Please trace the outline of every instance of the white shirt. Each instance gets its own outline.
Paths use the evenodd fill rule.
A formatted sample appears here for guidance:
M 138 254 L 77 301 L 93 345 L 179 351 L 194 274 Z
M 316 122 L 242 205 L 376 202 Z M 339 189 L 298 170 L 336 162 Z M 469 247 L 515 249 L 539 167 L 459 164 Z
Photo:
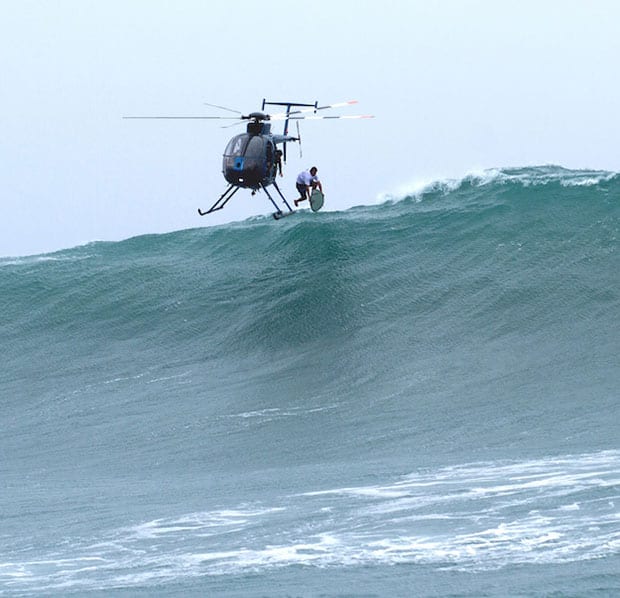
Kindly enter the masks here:
M 310 186 L 312 182 L 318 182 L 319 179 L 316 175 L 312 176 L 308 169 L 300 173 L 297 178 L 296 183 L 302 185 Z

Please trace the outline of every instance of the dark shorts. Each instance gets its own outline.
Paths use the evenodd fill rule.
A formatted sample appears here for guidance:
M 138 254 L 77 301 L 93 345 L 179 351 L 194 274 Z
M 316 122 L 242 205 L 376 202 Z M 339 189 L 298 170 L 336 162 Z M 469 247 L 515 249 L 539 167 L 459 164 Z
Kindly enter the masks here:
M 296 187 L 300 195 L 300 198 L 307 198 L 308 196 L 308 190 L 306 185 L 302 184 L 296 183 Z

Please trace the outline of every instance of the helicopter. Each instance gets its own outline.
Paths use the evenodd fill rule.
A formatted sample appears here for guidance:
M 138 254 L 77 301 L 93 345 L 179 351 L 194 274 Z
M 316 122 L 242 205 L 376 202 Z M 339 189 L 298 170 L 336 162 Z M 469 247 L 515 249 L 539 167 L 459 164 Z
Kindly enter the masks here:
M 313 104 L 292 102 L 269 102 L 263 99 L 261 110 L 244 115 L 236 110 L 213 104 L 205 104 L 211 107 L 236 112 L 239 116 L 127 116 L 126 119 L 214 119 L 247 121 L 246 133 L 236 135 L 228 142 L 223 155 L 222 172 L 229 185 L 224 192 L 208 210 L 204 211 L 199 208 L 198 213 L 202 216 L 221 210 L 239 189 L 252 189 L 252 195 L 262 189 L 275 208 L 274 218 L 279 219 L 294 212 L 276 183 L 276 177 L 281 168 L 281 161 L 286 162 L 286 147 L 288 142 L 299 142 L 301 156 L 301 140 L 298 121 L 304 119 L 374 118 L 371 115 L 354 115 L 316 116 L 318 111 L 356 104 L 355 100 L 320 106 L 316 100 Z M 275 134 L 271 132 L 271 122 L 284 120 L 283 134 Z M 285 107 L 285 111 L 270 115 L 264 111 L 266 106 L 276 106 Z M 297 121 L 297 136 L 289 135 L 289 120 Z M 279 205 L 267 188 L 274 187 L 283 203 Z M 276 147 L 281 144 L 282 151 Z M 287 211 L 283 210 L 284 205 Z

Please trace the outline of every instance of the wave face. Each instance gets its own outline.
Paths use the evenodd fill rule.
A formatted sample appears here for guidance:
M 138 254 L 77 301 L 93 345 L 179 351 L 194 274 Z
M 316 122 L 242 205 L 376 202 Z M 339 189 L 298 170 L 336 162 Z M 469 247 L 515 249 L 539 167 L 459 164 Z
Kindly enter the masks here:
M 359 586 L 370 595 L 405 595 L 415 586 L 418 595 L 505 596 L 507 578 L 514 594 L 538 596 L 551 592 L 610 595 L 620 590 L 620 455 L 618 441 L 620 370 L 620 174 L 547 167 L 496 170 L 426 186 L 414 193 L 342 212 L 300 213 L 277 223 L 267 216 L 235 224 L 138 237 L 117 243 L 98 243 L 46 255 L 0 260 L 0 340 L 4 365 L 0 374 L 3 415 L 0 448 L 4 501 L 0 539 L 0 595 L 161 592 L 170 595 L 238 595 L 309 594 L 344 595 Z

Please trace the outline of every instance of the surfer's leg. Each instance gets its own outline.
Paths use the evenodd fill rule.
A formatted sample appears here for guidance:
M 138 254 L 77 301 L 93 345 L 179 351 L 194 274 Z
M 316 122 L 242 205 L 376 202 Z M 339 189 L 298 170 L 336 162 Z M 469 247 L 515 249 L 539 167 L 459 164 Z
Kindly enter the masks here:
M 299 203 L 308 199 L 308 192 L 306 186 L 304 185 L 297 184 L 296 187 L 299 193 L 300 193 L 300 197 L 294 201 L 296 208 L 299 204 Z

